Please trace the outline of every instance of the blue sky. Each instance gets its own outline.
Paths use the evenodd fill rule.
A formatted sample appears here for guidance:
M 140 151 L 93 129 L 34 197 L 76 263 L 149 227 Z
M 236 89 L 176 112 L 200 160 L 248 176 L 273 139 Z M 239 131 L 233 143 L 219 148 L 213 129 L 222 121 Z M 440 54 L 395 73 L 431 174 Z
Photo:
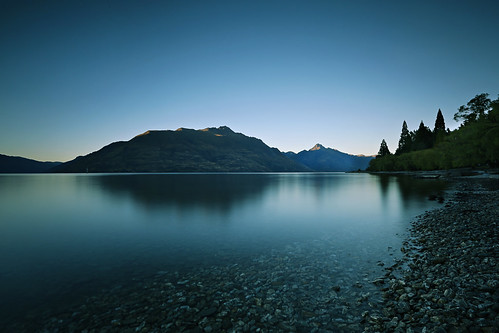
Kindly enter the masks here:
M 283 151 L 298 151 L 311 148 L 316 142 L 352 154 L 375 154 L 383 137 L 393 152 L 398 142 L 402 122 L 406 120 L 410 129 L 416 129 L 422 119 L 432 129 L 439 107 L 443 112 L 447 126 L 453 129 L 459 125 L 451 119 L 457 108 L 479 93 L 486 92 L 496 99 L 499 90 L 499 64 L 498 60 L 499 4 L 494 1 L 20 1 L 0 1 L 0 153 L 37 159 L 66 161 L 99 149 L 113 141 L 127 140 L 150 129 L 202 128 L 226 125 L 239 132 L 262 139 L 266 143 Z

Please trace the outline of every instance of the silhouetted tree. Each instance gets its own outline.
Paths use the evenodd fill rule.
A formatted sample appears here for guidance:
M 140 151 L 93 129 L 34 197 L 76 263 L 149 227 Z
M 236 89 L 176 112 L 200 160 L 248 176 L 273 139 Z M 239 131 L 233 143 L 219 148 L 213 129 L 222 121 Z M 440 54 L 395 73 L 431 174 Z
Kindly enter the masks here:
M 391 155 L 391 153 L 388 148 L 386 141 L 383 139 L 381 143 L 379 151 L 376 157 L 383 157 L 389 155 Z
M 439 109 L 436 117 L 435 124 L 433 132 L 433 145 L 443 142 L 443 141 L 448 133 L 446 131 L 444 118 L 440 109 Z
M 459 108 L 460 112 L 455 115 L 455 119 L 464 119 L 464 124 L 458 129 L 451 132 L 445 128 L 445 123 L 440 109 L 438 111 L 433 132 L 421 122 L 418 129 L 409 133 L 412 140 L 411 153 L 397 156 L 388 156 L 384 158 L 377 158 L 370 160 L 369 171 L 419 170 L 430 170 L 482 166 L 488 166 L 492 168 L 499 167 L 499 97 L 492 101 L 488 99 L 488 94 L 481 94 L 472 99 L 466 105 Z M 377 157 L 386 156 L 388 148 L 384 139 Z M 402 125 L 404 134 L 401 138 L 406 136 L 406 123 Z M 399 148 L 404 147 L 402 139 L 399 143 Z M 430 148 L 435 145 L 434 149 L 425 149 Z
M 432 147 L 433 145 L 433 134 L 429 128 L 424 125 L 423 121 L 421 121 L 419 128 L 414 133 L 413 137 L 414 137 L 412 145 L 412 151 L 427 149 Z
M 406 121 L 404 120 L 402 127 L 400 138 L 399 140 L 398 147 L 395 153 L 397 155 L 401 155 L 399 154 L 410 152 L 411 150 L 412 141 L 411 134 L 408 128 Z
M 440 109 L 439 109 L 437 113 L 436 119 L 435 122 L 434 131 L 432 131 L 436 134 L 439 130 L 446 131 L 444 118 Z
M 498 97 L 496 100 L 492 101 L 490 105 L 490 109 L 488 113 L 488 120 L 493 123 L 498 123 L 499 121 L 499 94 Z
M 490 109 L 491 104 L 491 100 L 488 98 L 489 94 L 483 93 L 476 96 L 468 102 L 466 106 L 463 105 L 458 108 L 458 112 L 454 114 L 454 120 L 458 121 L 463 118 L 464 122 L 463 125 L 466 125 L 479 119 L 484 117 Z

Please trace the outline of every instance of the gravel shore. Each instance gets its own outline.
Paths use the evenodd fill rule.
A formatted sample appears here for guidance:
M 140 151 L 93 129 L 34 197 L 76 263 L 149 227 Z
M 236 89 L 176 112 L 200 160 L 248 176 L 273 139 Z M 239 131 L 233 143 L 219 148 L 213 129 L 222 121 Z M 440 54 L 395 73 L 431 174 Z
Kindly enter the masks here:
M 488 177 L 476 179 L 469 178 L 456 180 L 455 190 L 442 208 L 425 213 L 412 223 L 410 237 L 402 249 L 405 254 L 402 260 L 387 269 L 387 273 L 375 281 L 382 288 L 384 300 L 380 312 L 374 312 L 368 315 L 366 331 L 393 332 L 499 332 L 499 177 Z

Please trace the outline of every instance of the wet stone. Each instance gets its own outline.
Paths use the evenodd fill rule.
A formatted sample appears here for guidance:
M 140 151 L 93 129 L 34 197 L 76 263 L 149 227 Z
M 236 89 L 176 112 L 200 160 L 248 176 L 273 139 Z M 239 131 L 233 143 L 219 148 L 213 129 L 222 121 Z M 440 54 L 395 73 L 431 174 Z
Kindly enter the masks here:
M 381 305 L 381 293 L 371 281 L 382 274 L 383 267 L 372 263 L 372 272 L 368 274 L 353 268 L 340 266 L 336 256 L 346 255 L 334 247 L 334 241 L 326 236 L 319 240 L 297 243 L 270 252 L 240 264 L 215 265 L 184 272 L 170 271 L 162 269 L 148 279 L 142 279 L 136 283 L 102 291 L 91 297 L 84 304 L 56 315 L 41 325 L 46 332 L 66 331 L 79 332 L 85 329 L 96 332 L 273 332 L 277 331 L 296 332 L 362 332 L 366 323 L 371 319 L 369 313 Z
M 213 315 L 217 312 L 217 308 L 213 307 L 212 307 L 205 309 L 201 310 L 198 314 L 198 316 L 202 318 L 205 317 L 209 317 Z

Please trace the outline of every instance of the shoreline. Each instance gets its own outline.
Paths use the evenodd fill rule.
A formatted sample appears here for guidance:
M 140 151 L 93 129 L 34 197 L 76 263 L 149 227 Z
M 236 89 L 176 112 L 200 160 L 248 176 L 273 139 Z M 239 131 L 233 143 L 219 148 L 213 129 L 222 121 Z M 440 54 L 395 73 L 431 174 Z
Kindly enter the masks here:
M 375 175 L 400 175 L 411 176 L 415 178 L 432 179 L 437 179 L 437 178 L 450 180 L 463 179 L 463 178 L 470 179 L 480 178 L 491 179 L 497 179 L 499 182 L 499 169 L 485 169 L 463 168 L 456 169 L 441 170 L 421 171 L 361 171 L 361 173 L 367 173 Z
M 447 193 L 449 198 L 443 207 L 426 212 L 413 221 L 403 248 L 404 256 L 401 261 L 388 268 L 385 276 L 374 281 L 380 288 L 383 293 L 382 309 L 367 316 L 367 324 L 366 331 L 377 332 L 495 332 L 499 324 L 499 220 L 499 176 L 490 174 L 483 174 L 473 177 L 452 177 L 455 186 Z

